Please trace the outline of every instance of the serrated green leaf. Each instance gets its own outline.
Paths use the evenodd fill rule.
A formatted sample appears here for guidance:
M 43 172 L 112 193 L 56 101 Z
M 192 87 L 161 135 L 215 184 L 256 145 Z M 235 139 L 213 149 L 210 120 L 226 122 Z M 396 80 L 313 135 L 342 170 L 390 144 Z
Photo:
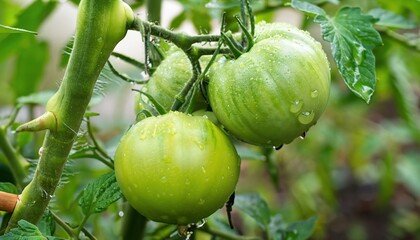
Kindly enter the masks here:
M 35 35 L 38 33 L 24 29 L 11 27 L 0 24 L 0 34 L 4 34 L 19 33 L 31 34 Z
M 261 229 L 266 230 L 268 225 L 270 221 L 270 214 L 268 206 L 266 202 L 262 199 L 258 193 L 254 193 L 250 194 L 236 195 L 234 207 L 236 207 L 246 214 L 253 218 Z
M 114 172 L 110 172 L 98 178 L 93 182 L 88 184 L 85 188 L 79 200 L 79 206 L 81 206 L 83 213 L 88 216 L 94 213 L 99 213 L 103 211 L 110 205 L 121 198 L 122 194 L 120 189 L 117 183 Z
M 379 8 L 369 10 L 368 14 L 374 17 L 375 18 L 380 19 L 374 24 L 381 26 L 404 29 L 412 29 L 416 27 L 417 26 L 416 22 L 415 22 L 400 15 L 399 15 L 387 10 Z
M 14 194 L 18 194 L 18 190 L 17 190 L 16 186 L 11 183 L 5 182 L 0 182 L 0 191 L 1 191 Z
M 292 0 L 291 5 L 294 8 L 305 13 L 307 15 L 314 17 L 318 15 L 326 16 L 326 12 L 321 8 L 311 3 L 306 2 L 308 1 L 298 0 Z
M 12 229 L 6 234 L 2 236 L 0 236 L 0 240 L 43 240 L 47 239 L 46 237 L 42 235 L 42 234 L 36 226 L 32 224 L 25 220 L 20 220 L 18 221 L 18 225 L 17 227 Z
M 43 92 L 38 92 L 25 96 L 19 97 L 17 100 L 18 103 L 22 104 L 41 105 L 46 105 L 46 104 L 50 98 L 54 95 L 55 92 L 51 91 L 41 91 Z
M 325 40 L 331 43 L 332 53 L 338 67 L 339 71 L 350 90 L 369 103 L 376 87 L 375 60 L 372 50 L 374 47 L 382 44 L 381 38 L 378 32 L 374 29 L 372 25 L 376 20 L 371 16 L 362 14 L 360 8 L 356 8 L 344 7 L 339 10 L 335 17 L 331 18 L 327 16 L 319 15 L 315 17 L 315 21 L 321 24 L 322 35 Z
M 318 218 L 319 217 L 315 216 L 313 217 L 312 217 L 302 221 L 296 222 L 292 224 L 288 227 L 288 230 L 293 231 L 297 231 L 298 235 L 297 240 L 303 240 L 307 239 L 312 235 L 316 222 Z

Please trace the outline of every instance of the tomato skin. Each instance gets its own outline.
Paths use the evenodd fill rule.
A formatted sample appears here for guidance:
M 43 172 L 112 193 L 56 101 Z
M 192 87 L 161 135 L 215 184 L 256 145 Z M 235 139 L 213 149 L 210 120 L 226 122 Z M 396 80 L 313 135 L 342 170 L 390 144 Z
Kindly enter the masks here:
M 132 206 L 140 213 L 150 219 L 155 221 L 182 225 L 197 222 L 210 215 L 218 209 L 222 207 L 234 190 L 239 176 L 240 160 L 233 145 L 225 134 L 205 117 L 191 116 L 178 112 L 172 112 L 156 117 L 147 118 L 139 122 L 128 131 L 121 140 L 115 155 L 115 171 L 118 182 L 124 195 Z
M 245 53 L 235 60 L 228 60 L 220 61 L 212 66 L 209 75 L 210 79 L 208 93 L 211 107 L 218 119 L 229 132 L 239 139 L 252 144 L 264 146 L 278 146 L 289 143 L 309 129 L 318 120 L 325 108 L 329 97 L 330 77 L 330 71 L 329 64 L 320 44 L 313 39 L 309 34 L 290 25 L 277 23 L 269 24 L 261 23 L 256 26 L 255 44 L 249 52 Z

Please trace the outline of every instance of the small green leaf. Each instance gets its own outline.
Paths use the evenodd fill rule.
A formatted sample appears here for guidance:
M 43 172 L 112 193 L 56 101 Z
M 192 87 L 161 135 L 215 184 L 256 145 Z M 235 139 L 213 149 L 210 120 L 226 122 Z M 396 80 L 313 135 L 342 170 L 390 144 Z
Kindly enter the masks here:
M 294 8 L 303 12 L 307 15 L 313 17 L 314 17 L 318 15 L 326 16 L 326 12 L 321 8 L 315 5 L 302 0 L 292 0 L 291 5 Z
M 0 240 L 44 240 L 47 238 L 46 237 L 42 235 L 42 234 L 36 226 L 32 224 L 25 220 L 19 220 L 18 222 L 18 226 L 15 228 L 11 229 L 11 231 L 6 234 L 2 236 L 0 236 Z
M 14 194 L 18 194 L 18 190 L 17 190 L 16 186 L 11 183 L 5 182 L 0 182 L 0 191 L 1 191 Z
M 417 26 L 416 22 L 413 21 L 402 16 L 381 8 L 377 8 L 369 11 L 368 14 L 374 17 L 375 18 L 380 19 L 374 24 L 381 26 L 404 29 L 412 29 L 416 27 Z
M 315 21 L 321 24 L 322 35 L 325 40 L 331 43 L 332 53 L 335 60 L 338 66 L 339 71 L 350 90 L 369 103 L 376 87 L 375 60 L 372 50 L 374 47 L 382 44 L 381 38 L 378 32 L 371 25 L 377 20 L 369 15 L 362 15 L 360 8 L 356 8 L 344 7 L 338 11 L 335 17 L 331 18 L 327 16 L 319 15 L 315 17 Z
M 23 33 L 36 35 L 38 33 L 31 31 L 19 28 L 15 28 L 13 27 L 7 26 L 0 24 L 0 34 L 4 34 L 17 33 Z
M 99 213 L 103 211 L 110 205 L 121 198 L 122 194 L 120 189 L 116 181 L 114 172 L 110 172 L 98 178 L 93 182 L 88 184 L 83 191 L 79 203 L 85 216 L 88 216 L 94 213 Z
M 270 221 L 270 214 L 267 203 L 262 199 L 258 193 L 254 193 L 250 194 L 236 195 L 234 207 L 236 207 L 254 219 L 259 226 L 260 227 L 264 230 L 266 230 L 268 225 Z
M 290 225 L 287 229 L 291 231 L 297 231 L 298 235 L 297 240 L 303 240 L 307 239 L 312 235 L 316 222 L 318 218 L 319 217 L 315 216 L 308 219 L 302 221 L 296 222 Z

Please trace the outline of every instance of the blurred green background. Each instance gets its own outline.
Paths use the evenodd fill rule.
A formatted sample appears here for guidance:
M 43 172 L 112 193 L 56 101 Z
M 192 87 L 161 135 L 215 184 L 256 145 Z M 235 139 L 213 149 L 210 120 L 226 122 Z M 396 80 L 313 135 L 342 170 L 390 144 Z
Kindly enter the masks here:
M 268 204 L 270 210 L 274 215 L 280 213 L 284 223 L 319 216 L 312 239 L 420 239 L 420 53 L 419 41 L 420 0 L 387 0 L 309 1 L 320 4 L 331 16 L 342 6 L 359 6 L 365 13 L 374 8 L 383 8 L 398 14 L 415 23 L 415 27 L 408 29 L 379 29 L 384 45 L 374 49 L 376 60 L 377 87 L 371 102 L 367 104 L 349 91 L 341 78 L 331 57 L 329 44 L 321 39 L 319 26 L 307 17 L 285 5 L 284 1 L 268 0 L 253 0 L 252 4 L 258 20 L 277 21 L 286 21 L 305 29 L 321 42 L 329 55 L 332 71 L 332 84 L 329 104 L 324 114 L 315 126 L 311 128 L 304 139 L 298 139 L 278 151 L 263 149 L 238 143 L 238 149 L 243 158 L 242 171 L 237 190 L 238 194 L 258 192 Z M 76 5 L 70 1 L 26 1 L 0 0 L 0 24 L 18 27 L 39 32 L 37 36 L 22 34 L 0 34 L 0 120 L 6 120 L 19 98 L 35 93 L 48 95 L 56 90 L 66 65 L 61 64 L 63 52 L 74 31 Z M 111 154 L 120 135 L 134 120 L 132 86 L 104 74 L 90 111 L 97 112 L 101 115 L 92 119 L 96 133 Z M 162 3 L 162 25 L 189 32 L 218 32 L 221 12 L 227 11 L 228 21 L 237 11 L 237 1 L 227 0 L 167 0 Z M 78 217 L 71 211 L 78 200 L 69 201 L 69 195 L 80 192 L 84 185 L 106 170 L 105 166 L 95 161 L 70 161 L 66 184 L 60 187 L 53 203 L 68 220 Z M 41 134 L 11 134 L 12 141 L 27 159 L 35 159 L 43 138 Z M 142 44 L 139 34 L 131 32 L 116 49 L 143 62 Z M 92 219 L 93 227 L 97 229 L 98 239 L 106 239 L 105 235 L 112 236 L 117 231 L 113 225 L 116 216 L 104 214 Z M 259 229 L 254 222 L 235 209 L 232 216 L 238 231 L 247 234 L 258 234 Z M 18 116 L 18 122 L 23 122 L 37 115 L 43 108 L 45 97 L 37 95 L 32 103 L 25 106 Z M 5 165 L 5 157 L 0 150 L 0 182 L 7 182 L 11 177 Z M 141 73 L 127 65 L 115 59 L 118 68 L 133 76 Z M 141 1 L 130 1 L 141 17 L 147 17 L 146 11 Z

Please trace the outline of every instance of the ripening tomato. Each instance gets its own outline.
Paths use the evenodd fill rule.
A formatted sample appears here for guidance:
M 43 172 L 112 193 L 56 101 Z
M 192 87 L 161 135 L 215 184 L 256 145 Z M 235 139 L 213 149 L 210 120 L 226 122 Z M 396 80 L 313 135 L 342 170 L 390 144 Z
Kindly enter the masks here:
M 115 171 L 118 182 L 124 195 L 132 206 L 140 213 L 151 220 L 173 224 L 183 225 L 197 222 L 207 217 L 223 206 L 233 192 L 239 177 L 240 159 L 231 141 L 221 130 L 205 117 L 187 115 L 179 112 L 172 112 L 156 117 L 147 118 L 139 122 L 128 131 L 121 140 L 115 153 Z
M 208 93 L 211 107 L 220 123 L 233 135 L 239 139 L 252 144 L 264 146 L 278 146 L 289 143 L 297 137 L 305 133 L 310 127 L 316 123 L 324 110 L 328 101 L 330 85 L 330 72 L 329 63 L 320 43 L 316 41 L 306 32 L 287 24 L 273 23 L 260 23 L 256 25 L 255 44 L 248 52 L 233 60 L 223 59 L 215 64 L 210 68 Z

